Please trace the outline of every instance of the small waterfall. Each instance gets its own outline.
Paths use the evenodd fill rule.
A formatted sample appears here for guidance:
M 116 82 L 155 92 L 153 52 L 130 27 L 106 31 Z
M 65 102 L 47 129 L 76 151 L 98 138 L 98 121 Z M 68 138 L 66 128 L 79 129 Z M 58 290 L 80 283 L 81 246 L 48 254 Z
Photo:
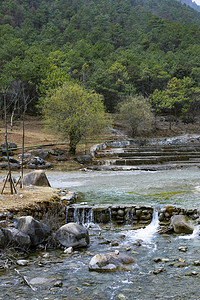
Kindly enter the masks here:
M 82 209 L 81 217 L 80 224 L 83 225 L 85 224 L 85 208 Z
M 110 207 L 108 208 L 109 216 L 109 223 L 112 228 L 112 211 Z
M 85 217 L 85 221 L 86 220 L 84 224 L 83 223 L 84 227 L 89 228 L 99 227 L 97 228 L 99 229 L 100 227 L 96 224 L 94 222 L 94 215 L 93 208 L 90 208 Z
M 88 212 L 87 216 L 86 223 L 91 224 L 89 223 L 94 223 L 94 217 L 93 208 L 91 208 Z
M 67 224 L 68 216 L 68 207 L 67 205 L 66 210 L 65 223 L 66 224 Z
M 73 222 L 78 223 L 76 224 L 81 224 L 83 226 L 87 228 L 91 228 L 89 227 L 100 229 L 100 226 L 94 223 L 94 213 L 93 208 L 87 208 L 83 207 L 79 208 L 75 206 L 74 209 L 73 218 Z
M 79 210 L 76 206 L 74 209 L 74 222 L 79 224 Z
M 127 225 L 131 225 L 132 220 L 131 215 L 131 209 L 128 209 L 125 216 L 125 224 Z
M 149 244 L 150 244 L 154 236 L 157 232 L 159 225 L 158 215 L 158 211 L 154 209 L 153 213 L 152 220 L 150 224 L 144 228 L 136 230 L 131 230 L 126 234 L 126 238 L 130 241 L 134 242 L 138 240 L 142 240 L 144 243 Z

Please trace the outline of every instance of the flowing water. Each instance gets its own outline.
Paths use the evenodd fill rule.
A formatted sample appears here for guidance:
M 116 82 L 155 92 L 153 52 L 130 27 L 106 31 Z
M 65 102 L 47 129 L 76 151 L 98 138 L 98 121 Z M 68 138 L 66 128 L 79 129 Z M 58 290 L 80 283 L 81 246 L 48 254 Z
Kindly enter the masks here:
M 89 229 L 90 237 L 90 246 L 86 249 L 76 251 L 69 255 L 60 250 L 47 252 L 41 251 L 35 252 L 28 256 L 20 257 L 28 259 L 29 265 L 17 268 L 37 290 L 34 291 L 24 284 L 14 270 L 0 271 L 0 299 L 4 300 L 11 299 L 68 299 L 72 300 L 109 299 L 200 299 L 199 293 L 200 275 L 200 243 L 198 226 L 192 235 L 181 236 L 169 234 L 159 235 L 157 231 L 159 227 L 156 209 L 158 205 L 176 204 L 185 207 L 197 207 L 200 199 L 200 169 L 191 170 L 175 170 L 159 172 L 92 172 L 48 173 L 48 177 L 53 187 L 66 188 L 79 192 L 82 196 L 80 201 L 86 201 L 92 203 L 141 203 L 150 204 L 155 207 L 152 222 L 145 229 L 132 230 L 131 226 L 115 227 L 110 224 L 100 227 L 93 223 L 92 210 L 86 219 L 82 220 Z M 105 273 L 89 272 L 88 265 L 93 254 L 112 252 L 116 250 L 134 257 L 136 261 L 128 271 L 122 271 L 114 273 Z M 61 281 L 63 286 L 57 286 L 56 281 Z M 186 252 L 179 251 L 184 248 Z
M 53 187 L 57 187 L 64 188 L 79 192 L 80 196 L 80 201 L 92 203 L 96 204 L 101 203 L 140 203 L 149 204 L 153 206 L 158 205 L 163 205 L 172 204 L 187 207 L 198 207 L 200 196 L 200 168 L 193 168 L 195 169 L 173 170 L 152 172 L 150 171 L 127 171 L 111 172 L 107 171 L 101 172 L 68 172 L 64 173 L 54 172 L 48 173 L 48 177 Z

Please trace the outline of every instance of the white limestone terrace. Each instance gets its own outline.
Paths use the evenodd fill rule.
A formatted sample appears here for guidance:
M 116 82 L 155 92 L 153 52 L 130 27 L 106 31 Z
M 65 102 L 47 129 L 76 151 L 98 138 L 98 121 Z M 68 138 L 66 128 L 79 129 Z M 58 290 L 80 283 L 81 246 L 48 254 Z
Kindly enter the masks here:
M 187 136 L 170 138 L 146 139 L 137 139 L 118 141 L 113 141 L 100 144 L 93 146 L 90 150 L 91 155 L 93 158 L 93 166 L 90 168 L 97 170 L 131 170 L 162 169 L 196 167 L 200 167 L 200 136 Z

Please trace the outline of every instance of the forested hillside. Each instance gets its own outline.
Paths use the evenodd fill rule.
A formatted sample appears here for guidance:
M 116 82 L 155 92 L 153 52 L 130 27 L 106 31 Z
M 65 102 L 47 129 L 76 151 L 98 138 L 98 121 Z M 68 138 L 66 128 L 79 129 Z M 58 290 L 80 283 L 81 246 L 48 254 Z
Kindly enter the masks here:
M 54 90 L 67 81 L 78 82 L 104 96 L 104 103 L 107 111 L 115 112 L 118 104 L 128 95 L 141 95 L 149 100 L 156 115 L 161 110 L 167 112 L 172 110 L 188 119 L 193 118 L 199 107 L 200 53 L 200 13 L 185 5 L 175 0 L 54 0 L 0 0 L 0 74 L 1 88 L 9 87 L 10 99 L 23 91 L 32 101 L 29 107 L 35 112 L 38 99 L 46 94 L 48 90 Z
M 185 4 L 200 12 L 200 6 L 195 3 L 197 2 L 190 0 L 177 0 L 179 1 L 183 4 Z

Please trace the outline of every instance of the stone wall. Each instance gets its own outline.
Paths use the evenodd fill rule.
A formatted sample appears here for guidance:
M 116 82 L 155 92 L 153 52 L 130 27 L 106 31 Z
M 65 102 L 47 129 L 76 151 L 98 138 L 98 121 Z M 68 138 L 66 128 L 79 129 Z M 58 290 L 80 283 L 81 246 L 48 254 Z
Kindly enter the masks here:
M 120 225 L 147 226 L 152 220 L 154 207 L 143 205 L 131 205 L 127 204 L 109 205 L 80 205 L 76 204 L 71 206 L 67 207 L 66 216 L 66 222 L 75 222 L 83 224 L 92 222 L 97 223 Z M 196 209 L 185 209 L 180 207 L 172 206 L 166 206 L 158 209 L 158 215 L 161 226 L 169 224 L 171 216 L 176 214 L 180 214 L 187 215 L 191 219 L 195 220 L 199 218 L 200 212 Z
M 78 204 L 71 204 L 76 202 L 77 198 L 77 193 L 72 193 L 67 197 L 54 199 L 50 201 L 42 202 L 18 211 L 10 211 L 0 214 L 0 228 L 4 222 L 21 216 L 30 215 L 39 220 L 42 220 L 52 228 L 64 223 L 75 222 L 82 224 L 93 222 L 93 223 L 119 225 L 131 225 L 137 227 L 145 227 L 152 222 L 154 208 L 148 205 L 132 204 L 104 204 L 100 205 Z M 189 219 L 198 221 L 200 214 L 200 210 L 193 208 L 190 209 L 169 205 L 158 209 L 158 216 L 160 225 L 163 226 L 168 225 L 172 216 L 180 214 L 188 216 Z

